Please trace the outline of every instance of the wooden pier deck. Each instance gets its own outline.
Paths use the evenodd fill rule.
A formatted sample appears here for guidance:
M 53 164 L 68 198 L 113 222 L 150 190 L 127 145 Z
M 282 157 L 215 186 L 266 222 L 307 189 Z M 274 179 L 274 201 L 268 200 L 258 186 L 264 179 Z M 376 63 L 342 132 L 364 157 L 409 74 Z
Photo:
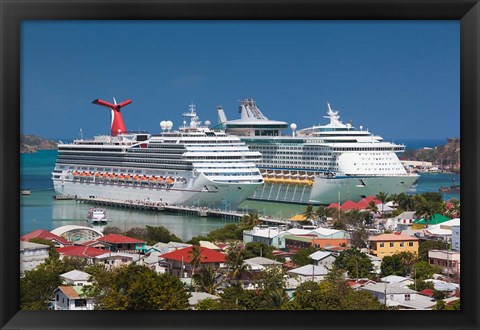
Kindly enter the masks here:
M 164 204 L 159 202 L 157 203 L 141 201 L 128 201 L 109 199 L 95 198 L 76 198 L 75 200 L 78 202 L 104 206 L 118 207 L 120 208 L 150 211 L 159 211 L 170 212 L 180 214 L 185 214 L 202 217 L 211 217 L 239 221 L 246 213 L 238 211 L 229 211 L 217 209 L 211 209 L 203 207 L 192 207 L 180 205 L 172 205 Z M 277 219 L 267 216 L 262 216 L 258 219 L 263 223 L 269 223 L 279 225 L 291 225 L 291 221 L 286 219 Z

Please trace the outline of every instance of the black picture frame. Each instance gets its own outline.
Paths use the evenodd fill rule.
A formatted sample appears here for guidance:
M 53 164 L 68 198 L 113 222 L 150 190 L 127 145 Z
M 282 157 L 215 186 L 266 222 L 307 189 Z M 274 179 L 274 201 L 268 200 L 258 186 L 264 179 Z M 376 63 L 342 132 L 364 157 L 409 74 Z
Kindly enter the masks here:
M 3 329 L 194 329 L 232 328 L 261 329 L 271 328 L 374 329 L 478 329 L 479 255 L 479 164 L 480 54 L 480 5 L 477 0 L 394 0 L 388 1 L 356 0 L 278 0 L 225 0 L 221 1 L 203 0 L 152 1 L 142 0 L 106 1 L 0 0 L 1 21 L 1 63 L 0 160 L 0 208 L 1 212 L 0 229 L 0 324 Z M 375 20 L 436 19 L 459 20 L 461 28 L 461 107 L 462 219 L 462 244 L 461 311 L 437 312 L 433 311 L 335 312 L 310 311 L 294 312 L 243 311 L 215 312 L 186 311 L 170 312 L 105 312 L 95 311 L 73 312 L 47 312 L 19 311 L 19 198 L 20 194 L 19 175 L 20 91 L 20 22 L 30 20 L 81 20 L 210 19 L 219 20 L 257 19 L 308 20 L 312 19 Z

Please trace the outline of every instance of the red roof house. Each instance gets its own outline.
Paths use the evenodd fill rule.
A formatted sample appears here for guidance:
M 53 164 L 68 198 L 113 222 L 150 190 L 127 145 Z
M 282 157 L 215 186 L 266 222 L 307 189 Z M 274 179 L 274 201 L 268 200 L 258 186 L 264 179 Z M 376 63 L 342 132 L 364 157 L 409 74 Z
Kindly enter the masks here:
M 191 263 L 193 256 L 192 252 L 193 246 L 188 247 L 160 255 L 159 258 L 163 258 L 166 263 L 171 265 L 169 272 L 173 275 L 179 277 L 183 277 L 192 273 L 192 267 Z M 225 262 L 226 254 L 218 252 L 214 250 L 202 247 L 199 247 L 201 258 L 201 264 L 206 267 L 211 267 L 215 269 L 219 268 L 221 263 Z M 183 266 L 183 272 L 181 271 Z
M 117 252 L 125 252 L 134 253 L 138 252 L 145 251 L 145 246 L 146 242 L 141 240 L 122 235 L 116 234 L 110 234 L 105 236 L 97 238 L 96 241 L 100 242 L 105 244 L 106 248 L 112 251 Z
M 29 241 L 30 239 L 37 238 L 45 239 L 54 243 L 56 248 L 57 247 L 69 246 L 74 245 L 70 242 L 69 242 L 65 239 L 46 230 L 40 229 L 34 231 L 24 235 L 20 237 L 21 242 L 22 241 Z
M 63 257 L 72 257 L 89 258 L 93 258 L 97 256 L 103 254 L 111 252 L 108 250 L 82 246 L 66 246 L 68 247 L 64 247 L 58 248 L 56 249 L 59 254 Z

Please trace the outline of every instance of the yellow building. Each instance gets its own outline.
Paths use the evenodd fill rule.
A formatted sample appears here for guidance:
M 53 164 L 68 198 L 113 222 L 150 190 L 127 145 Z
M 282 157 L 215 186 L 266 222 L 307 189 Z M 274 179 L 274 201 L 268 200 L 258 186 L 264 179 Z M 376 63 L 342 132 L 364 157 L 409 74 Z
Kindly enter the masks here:
M 384 235 L 370 236 L 369 239 L 369 243 L 370 253 L 382 259 L 386 256 L 389 256 L 403 252 L 410 252 L 414 254 L 418 255 L 419 239 L 415 237 L 403 235 L 391 234 L 382 234 Z

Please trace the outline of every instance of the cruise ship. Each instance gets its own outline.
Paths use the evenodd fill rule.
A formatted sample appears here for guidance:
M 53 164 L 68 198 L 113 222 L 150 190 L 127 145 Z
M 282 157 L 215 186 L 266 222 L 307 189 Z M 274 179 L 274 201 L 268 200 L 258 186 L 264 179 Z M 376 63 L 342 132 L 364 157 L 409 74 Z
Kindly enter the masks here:
M 291 123 L 292 135 L 283 135 L 283 131 L 289 127 L 287 122 L 271 120 L 264 116 L 253 99 L 240 100 L 240 119 L 228 121 L 222 107 L 216 107 L 220 123 L 227 133 L 237 135 L 254 151 L 260 152 L 263 157 L 257 163 L 266 183 L 257 189 L 249 199 L 258 200 L 319 205 L 327 205 L 334 202 L 341 203 L 347 200 L 357 201 L 365 197 L 377 194 L 382 191 L 391 194 L 405 193 L 418 181 L 418 175 L 407 173 L 396 154 L 405 151 L 405 146 L 384 141 L 380 136 L 373 135 L 361 126 L 357 129 L 349 123 L 341 123 L 339 114 L 327 103 L 328 111 L 325 117 L 329 120 L 328 124 L 297 130 L 297 124 Z
M 111 109 L 111 134 L 96 136 L 92 139 L 78 139 L 68 144 L 62 143 L 58 144 L 58 157 L 52 175 L 55 192 L 60 195 L 75 196 L 79 198 L 95 198 L 168 204 L 226 209 L 236 209 L 241 202 L 253 194 L 256 189 L 265 181 L 256 165 L 261 159 L 261 152 L 251 151 L 246 144 L 237 137 L 227 134 L 221 130 L 210 129 L 208 122 L 201 124 L 194 105 L 190 105 L 189 111 L 183 114 L 183 125 L 174 131 L 172 121 L 161 121 L 159 134 L 155 135 L 144 132 L 127 132 L 120 109 L 132 102 L 128 100 L 118 104 L 114 99 L 114 104 L 98 99 L 92 103 Z

